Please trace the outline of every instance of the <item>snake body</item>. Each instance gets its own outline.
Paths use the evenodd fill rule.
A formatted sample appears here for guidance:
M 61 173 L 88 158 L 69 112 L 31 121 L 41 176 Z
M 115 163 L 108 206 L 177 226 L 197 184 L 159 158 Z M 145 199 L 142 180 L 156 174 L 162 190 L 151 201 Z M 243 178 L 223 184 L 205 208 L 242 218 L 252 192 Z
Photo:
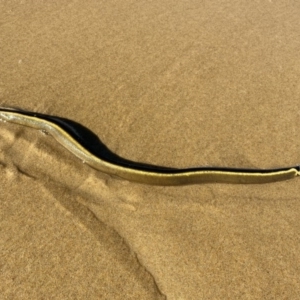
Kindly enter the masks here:
M 122 178 L 131 181 L 155 185 L 180 185 L 198 183 L 216 182 L 225 183 L 240 183 L 244 184 L 248 183 L 252 184 L 257 183 L 266 183 L 290 179 L 300 175 L 300 167 L 298 166 L 274 169 L 247 169 L 214 167 L 204 167 L 181 169 L 158 167 L 151 167 L 144 165 L 135 166 L 135 164 L 124 164 L 117 160 L 109 160 L 105 157 L 100 155 L 96 155 L 90 151 L 76 138 L 76 134 L 70 125 L 66 120 L 59 117 L 53 116 L 11 108 L 4 107 L 0 107 L 0 120 L 30 127 L 44 131 L 50 134 L 62 145 L 80 159 L 92 167 L 102 172 Z

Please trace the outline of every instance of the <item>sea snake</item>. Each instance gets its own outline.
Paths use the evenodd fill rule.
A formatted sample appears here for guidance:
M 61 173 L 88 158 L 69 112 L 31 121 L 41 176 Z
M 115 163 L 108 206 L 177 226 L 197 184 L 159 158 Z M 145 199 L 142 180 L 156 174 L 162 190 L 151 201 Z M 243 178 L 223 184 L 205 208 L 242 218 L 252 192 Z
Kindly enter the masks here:
M 0 107 L 0 120 L 30 127 L 49 133 L 62 145 L 84 162 L 95 169 L 110 175 L 116 176 L 130 181 L 154 185 L 179 185 L 214 182 L 225 183 L 237 183 L 246 184 L 267 183 L 290 179 L 300 175 L 300 166 L 289 167 L 273 169 L 248 169 L 236 168 L 214 167 L 201 167 L 181 169 L 160 167 L 131 162 L 121 158 L 120 159 L 110 158 L 106 155 L 96 154 L 85 146 L 76 130 L 70 123 L 71 121 L 59 117 L 26 111 L 19 109 L 4 107 Z

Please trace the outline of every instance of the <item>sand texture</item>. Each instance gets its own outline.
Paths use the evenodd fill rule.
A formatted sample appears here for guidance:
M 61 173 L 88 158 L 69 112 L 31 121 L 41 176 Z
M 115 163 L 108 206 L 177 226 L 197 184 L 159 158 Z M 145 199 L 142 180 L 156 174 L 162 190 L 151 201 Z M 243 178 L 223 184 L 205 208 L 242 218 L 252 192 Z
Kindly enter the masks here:
M 90 129 L 113 152 L 122 157 L 139 162 L 172 167 L 214 166 L 256 168 L 271 168 L 297 165 L 300 161 L 299 119 L 300 115 L 300 1 L 198 1 L 194 0 L 112 1 L 57 1 L 0 1 L 0 106 L 12 106 L 71 119 Z M 174 187 L 152 186 L 121 180 L 95 170 L 84 164 L 50 136 L 29 128 L 0 122 L 0 299 L 7 299 L 256 299 L 300 299 L 300 179 L 264 184 L 237 185 L 216 183 Z

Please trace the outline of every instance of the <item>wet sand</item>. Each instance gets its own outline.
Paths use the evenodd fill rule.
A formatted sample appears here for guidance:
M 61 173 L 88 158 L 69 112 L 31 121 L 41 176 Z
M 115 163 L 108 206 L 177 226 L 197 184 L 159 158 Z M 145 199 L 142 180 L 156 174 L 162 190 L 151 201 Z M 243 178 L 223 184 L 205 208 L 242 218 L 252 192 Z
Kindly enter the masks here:
M 271 168 L 293 166 L 300 162 L 300 142 L 298 134 L 300 87 L 299 83 L 300 67 L 299 5 L 279 1 L 243 2 L 211 1 L 117 1 L 109 2 L 88 0 L 84 2 L 72 1 L 13 1 L 0 4 L 0 70 L 0 106 L 11 106 L 72 119 L 93 131 L 110 150 L 122 157 L 139 162 L 171 167 L 216 166 L 248 168 Z M 0 251 L 1 255 L 0 294 L 6 299 L 273 299 L 297 299 L 300 292 L 299 250 L 300 184 L 299 179 L 267 184 L 238 185 L 213 183 L 174 187 L 149 186 L 115 178 L 92 169 L 75 157 L 48 135 L 32 129 L 0 122 Z

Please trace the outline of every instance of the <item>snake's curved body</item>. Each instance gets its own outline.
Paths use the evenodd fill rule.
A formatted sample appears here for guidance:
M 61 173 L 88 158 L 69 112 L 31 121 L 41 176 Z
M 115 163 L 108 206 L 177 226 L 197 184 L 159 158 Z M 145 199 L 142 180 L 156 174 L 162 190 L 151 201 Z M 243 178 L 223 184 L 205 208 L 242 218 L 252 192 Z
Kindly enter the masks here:
M 26 126 L 45 131 L 52 135 L 57 141 L 79 158 L 93 168 L 108 174 L 117 176 L 126 180 L 148 184 L 159 185 L 180 185 L 196 183 L 214 182 L 229 183 L 266 183 L 290 179 L 299 176 L 300 166 L 275 169 L 250 169 L 202 167 L 186 169 L 171 169 L 155 167 L 156 168 L 148 168 L 134 167 L 134 164 L 129 166 L 122 164 L 117 161 L 108 161 L 105 157 L 101 157 L 92 153 L 75 138 L 71 131 L 66 130 L 66 126 L 60 126 L 64 122 L 61 118 L 17 109 L 0 107 L 0 120 Z

